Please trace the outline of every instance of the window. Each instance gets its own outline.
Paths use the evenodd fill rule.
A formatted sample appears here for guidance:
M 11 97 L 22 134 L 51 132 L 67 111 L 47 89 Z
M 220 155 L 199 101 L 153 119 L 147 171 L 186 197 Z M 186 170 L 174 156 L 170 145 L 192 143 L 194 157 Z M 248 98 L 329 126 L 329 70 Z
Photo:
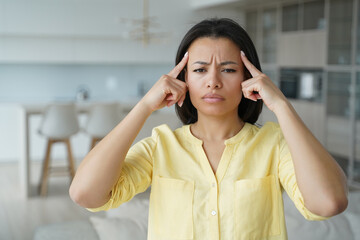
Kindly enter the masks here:
M 328 54 L 328 64 L 349 65 L 351 62 L 351 41 L 352 19 L 353 13 L 352 9 L 353 5 L 353 0 L 330 0 L 330 10 L 329 37 L 328 41 L 329 45 Z
M 252 40 L 255 45 L 256 47 L 257 45 L 257 28 L 258 24 L 257 19 L 258 16 L 256 11 L 246 12 L 246 30 Z
M 350 97 L 351 75 L 347 72 L 328 72 L 328 79 L 327 102 L 327 115 L 331 115 L 344 116 L 349 117 L 350 111 L 350 107 L 349 105 Z
M 268 9 L 263 12 L 263 27 L 262 31 L 263 35 L 262 40 L 262 61 L 265 63 L 276 63 L 276 34 L 276 10 L 275 8 L 273 9 Z
M 360 73 L 358 72 L 357 74 L 355 90 L 355 113 L 357 120 L 360 120 Z M 359 127 L 358 131 L 360 134 L 360 123 L 359 126 L 357 127 Z M 359 140 L 360 142 L 360 139 Z
M 324 9 L 325 9 L 323 0 L 319 1 L 315 1 L 309 2 L 304 3 L 304 10 L 303 25 L 303 29 L 305 30 L 318 29 L 323 29 L 325 28 L 325 24 Z
M 357 28 L 356 45 L 356 50 L 357 48 L 356 57 L 356 64 L 360 64 L 360 4 L 358 4 L 358 10 L 357 8 L 358 15 L 357 24 Z
M 293 4 L 295 5 L 284 6 L 282 9 L 282 30 L 283 32 L 294 31 L 298 31 L 299 29 L 299 20 L 298 22 L 299 16 L 299 4 Z
M 355 141 L 355 147 L 356 151 L 355 153 L 355 157 L 357 161 L 355 161 L 355 169 L 354 173 L 357 177 L 357 181 L 359 181 L 360 183 L 360 72 L 358 72 L 357 75 L 356 79 L 355 96 L 355 100 L 356 124 L 356 128 L 355 132 L 356 136 Z M 357 168 L 357 172 L 356 170 Z
M 287 5 L 282 7 L 282 32 L 319 29 L 325 29 L 325 19 L 324 15 L 325 9 L 324 0 L 317 0 L 298 4 Z

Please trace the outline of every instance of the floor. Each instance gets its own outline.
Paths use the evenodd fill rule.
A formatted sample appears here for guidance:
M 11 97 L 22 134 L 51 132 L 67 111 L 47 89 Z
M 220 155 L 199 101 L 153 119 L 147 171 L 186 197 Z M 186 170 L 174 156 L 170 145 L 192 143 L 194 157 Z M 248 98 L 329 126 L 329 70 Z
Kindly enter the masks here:
M 28 199 L 23 199 L 19 192 L 19 184 L 18 167 L 17 163 L 0 163 L 0 240 L 29 240 L 33 238 L 34 229 L 44 224 L 68 221 L 86 219 L 92 215 L 103 215 L 103 213 L 91 213 L 72 202 L 68 194 L 69 181 L 68 177 L 55 177 L 50 179 L 48 196 L 43 198 L 38 196 L 34 196 Z M 35 189 L 39 181 L 39 177 L 40 163 L 36 162 L 32 164 L 32 176 L 33 189 Z

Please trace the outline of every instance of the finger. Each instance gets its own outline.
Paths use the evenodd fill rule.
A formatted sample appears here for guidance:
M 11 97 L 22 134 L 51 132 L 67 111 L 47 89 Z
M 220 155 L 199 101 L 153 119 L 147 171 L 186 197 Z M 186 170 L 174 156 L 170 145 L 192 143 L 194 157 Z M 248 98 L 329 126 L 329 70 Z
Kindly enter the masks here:
M 252 99 L 250 100 L 257 101 L 257 99 L 261 99 L 261 95 L 259 94 L 260 86 L 255 82 L 254 82 L 249 85 L 249 84 L 246 86 L 242 85 L 242 90 L 245 98 Z
M 173 90 L 170 94 L 169 93 L 165 99 L 168 101 L 170 100 L 172 101 L 176 101 L 176 102 L 180 101 L 182 97 L 184 94 L 185 93 L 181 90 L 177 89 L 178 90 Z
M 186 94 L 187 93 L 183 94 L 177 103 L 178 103 L 179 107 L 182 107 L 184 101 L 186 96 Z
M 169 101 L 167 104 L 168 108 L 169 107 L 175 104 L 176 103 L 178 102 L 175 100 L 171 100 L 173 101 Z
M 245 91 L 244 89 L 243 93 L 245 98 L 249 99 L 253 101 L 257 101 L 257 99 L 262 99 L 257 97 L 258 96 L 255 96 L 259 94 L 254 94 L 254 92 L 250 91 Z
M 255 99 L 262 99 L 262 98 L 259 93 L 254 91 L 255 92 L 253 92 L 255 97 L 257 98 Z
M 178 78 L 177 77 L 184 68 L 186 66 L 189 56 L 188 52 L 186 52 L 182 60 L 170 71 L 168 75 L 174 78 Z
M 258 76 L 256 77 L 250 78 L 246 80 L 241 83 L 242 88 L 245 88 L 250 86 L 254 84 L 258 81 L 260 77 Z
M 241 53 L 241 58 L 245 66 L 249 71 L 253 77 L 255 77 L 261 74 L 262 72 L 257 69 L 248 59 L 245 55 L 245 54 L 242 50 Z

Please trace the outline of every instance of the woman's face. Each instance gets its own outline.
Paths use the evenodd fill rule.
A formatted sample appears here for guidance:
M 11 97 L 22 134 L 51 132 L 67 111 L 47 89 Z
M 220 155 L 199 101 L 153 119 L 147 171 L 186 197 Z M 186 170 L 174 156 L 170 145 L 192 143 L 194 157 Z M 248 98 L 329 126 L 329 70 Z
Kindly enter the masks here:
M 244 79 L 244 69 L 240 54 L 240 50 L 234 42 L 226 38 L 214 38 L 204 37 L 196 40 L 191 44 L 188 50 L 189 54 L 189 59 L 187 65 L 186 77 L 185 78 L 188 86 L 190 98 L 192 103 L 197 110 L 199 116 L 202 114 L 214 116 L 238 115 L 238 106 L 242 97 L 242 91 L 241 84 Z

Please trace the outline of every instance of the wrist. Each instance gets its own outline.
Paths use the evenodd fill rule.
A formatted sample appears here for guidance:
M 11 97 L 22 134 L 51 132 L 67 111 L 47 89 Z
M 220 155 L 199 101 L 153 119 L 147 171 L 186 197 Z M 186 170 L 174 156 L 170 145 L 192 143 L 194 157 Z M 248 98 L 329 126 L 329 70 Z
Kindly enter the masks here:
M 142 98 L 135 106 L 134 109 L 138 109 L 138 111 L 149 116 L 154 112 L 154 108 L 153 110 L 152 107 L 147 104 Z
M 291 104 L 290 103 L 287 99 L 283 100 L 282 100 L 277 103 L 273 110 L 274 114 L 278 117 L 279 117 L 283 114 L 292 110 L 293 109 Z

